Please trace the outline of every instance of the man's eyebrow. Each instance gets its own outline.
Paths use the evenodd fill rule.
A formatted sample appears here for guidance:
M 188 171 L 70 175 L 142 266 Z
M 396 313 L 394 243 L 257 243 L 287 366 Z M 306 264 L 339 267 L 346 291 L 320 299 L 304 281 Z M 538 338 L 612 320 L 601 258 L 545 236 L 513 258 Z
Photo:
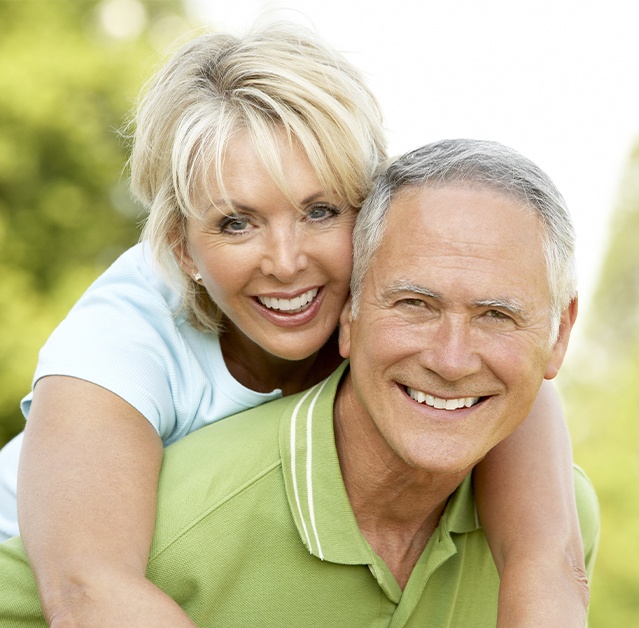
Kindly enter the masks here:
M 474 306 L 485 308 L 493 308 L 506 311 L 523 321 L 529 320 L 529 316 L 523 305 L 518 301 L 514 299 L 486 299 L 484 300 L 476 301 Z
M 425 287 L 402 280 L 391 282 L 384 292 L 388 297 L 399 293 L 411 293 L 442 300 L 442 295 Z
M 525 308 L 520 302 L 514 299 L 508 299 L 493 298 L 474 301 L 473 306 L 480 308 L 494 308 L 507 312 L 523 321 L 527 321 L 530 317 Z M 443 300 L 443 296 L 439 293 L 423 286 L 411 283 L 407 281 L 399 280 L 390 284 L 384 292 L 385 296 L 392 296 L 399 293 L 408 293 L 417 294 L 439 300 Z

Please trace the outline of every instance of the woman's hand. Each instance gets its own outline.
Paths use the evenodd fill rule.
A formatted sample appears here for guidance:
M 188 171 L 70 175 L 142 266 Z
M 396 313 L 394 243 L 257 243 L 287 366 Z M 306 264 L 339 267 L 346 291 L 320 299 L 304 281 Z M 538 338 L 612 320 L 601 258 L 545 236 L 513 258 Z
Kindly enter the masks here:
M 23 443 L 18 476 L 18 516 L 23 543 L 36 578 L 44 616 L 54 626 L 193 626 L 186 614 L 162 592 L 144 578 L 155 522 L 157 485 L 163 450 L 161 440 L 149 422 L 124 400 L 103 388 L 85 381 L 69 377 L 49 376 L 37 383 Z
M 474 470 L 474 482 L 479 514 L 501 578 L 499 595 L 498 628 L 531 628 L 541 626 L 568 628 L 584 628 L 589 595 L 584 560 L 584 555 L 574 494 L 571 443 L 558 396 L 551 383 L 544 382 L 529 416 L 510 436 L 494 448 Z

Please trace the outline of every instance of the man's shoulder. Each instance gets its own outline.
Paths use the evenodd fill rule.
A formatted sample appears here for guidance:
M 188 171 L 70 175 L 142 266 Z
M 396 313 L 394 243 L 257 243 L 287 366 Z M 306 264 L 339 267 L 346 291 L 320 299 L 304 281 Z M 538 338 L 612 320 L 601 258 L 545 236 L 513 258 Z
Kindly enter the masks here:
M 236 475 L 250 468 L 253 461 L 264 461 L 279 457 L 278 437 L 280 420 L 291 404 L 292 396 L 274 400 L 249 409 L 206 426 L 193 432 L 166 448 L 160 478 L 165 482 L 171 482 L 183 475 L 197 477 L 199 481 L 231 467 Z
M 279 446 L 280 419 L 287 411 L 294 398 L 288 397 L 266 403 L 202 428 L 188 435 L 165 450 L 159 482 L 156 532 L 152 554 L 159 551 L 198 521 L 231 500 L 241 501 L 242 494 L 271 475 L 281 476 L 281 458 Z

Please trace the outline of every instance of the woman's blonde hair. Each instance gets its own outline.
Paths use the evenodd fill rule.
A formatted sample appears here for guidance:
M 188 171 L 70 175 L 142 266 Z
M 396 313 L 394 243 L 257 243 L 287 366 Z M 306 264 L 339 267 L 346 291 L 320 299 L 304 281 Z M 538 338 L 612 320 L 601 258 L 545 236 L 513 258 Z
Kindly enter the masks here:
M 286 191 L 277 148 L 276 129 L 281 129 L 303 148 L 322 186 L 358 210 L 371 189 L 374 173 L 386 157 L 386 145 L 380 107 L 357 70 L 346 59 L 299 25 L 278 24 L 250 31 L 244 38 L 223 34 L 203 34 L 185 44 L 155 76 L 138 104 L 130 163 L 133 192 L 149 211 L 142 237 L 149 241 L 157 262 L 183 294 L 183 305 L 193 325 L 218 334 L 222 315 L 204 289 L 176 264 L 175 254 L 186 247 L 186 221 L 199 213 L 195 201 L 210 176 L 221 191 L 225 186 L 221 176 L 224 153 L 233 134 L 240 130 L 248 132 L 258 155 L 281 188 Z

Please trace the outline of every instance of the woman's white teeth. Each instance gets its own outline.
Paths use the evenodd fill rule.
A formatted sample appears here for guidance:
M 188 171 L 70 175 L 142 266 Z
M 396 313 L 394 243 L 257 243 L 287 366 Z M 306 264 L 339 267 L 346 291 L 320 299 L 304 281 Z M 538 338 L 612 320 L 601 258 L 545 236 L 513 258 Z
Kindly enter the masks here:
M 436 397 L 418 390 L 407 387 L 406 390 L 410 397 L 419 403 L 424 403 L 429 406 L 433 407 L 437 409 L 454 410 L 464 407 L 470 407 L 479 401 L 479 397 L 468 397 L 453 399 L 445 399 Z
M 260 303 L 269 309 L 279 310 L 278 311 L 294 313 L 304 309 L 311 303 L 318 293 L 319 289 L 316 288 L 308 291 L 292 299 L 277 298 L 273 297 L 259 296 L 258 299 Z

